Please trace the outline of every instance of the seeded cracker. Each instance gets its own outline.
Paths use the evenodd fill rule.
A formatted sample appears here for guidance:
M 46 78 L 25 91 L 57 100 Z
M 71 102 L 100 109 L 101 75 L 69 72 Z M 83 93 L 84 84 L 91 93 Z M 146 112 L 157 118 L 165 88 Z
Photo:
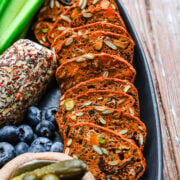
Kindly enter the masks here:
M 96 107 L 91 107 L 78 111 L 76 111 L 69 115 L 65 125 L 63 129 L 64 135 L 64 139 L 66 139 L 71 128 L 73 126 L 76 124 L 79 124 L 84 122 L 88 122 L 105 127 L 114 131 L 125 137 L 125 138 L 132 139 L 140 148 L 142 150 L 144 149 L 144 145 L 146 138 L 146 128 L 143 122 L 139 120 L 139 118 L 133 116 L 118 110 L 112 109 L 106 107 L 103 111 L 98 110 L 98 107 L 94 106 Z M 140 137 L 140 136 L 143 136 L 142 141 Z
M 86 34 L 90 32 L 98 31 L 111 32 L 118 34 L 120 34 L 128 37 L 131 38 L 126 29 L 121 26 L 119 26 L 109 23 L 100 22 L 96 22 L 96 23 L 89 24 L 82 26 L 74 28 L 67 28 L 63 29 L 62 33 L 58 31 L 54 32 L 55 36 L 56 37 L 51 46 L 51 49 L 54 48 L 55 48 L 57 54 L 58 53 L 61 47 L 62 42 L 67 38 L 68 38 L 73 35 L 79 34 L 80 35 Z
M 68 117 L 68 114 L 70 114 L 74 111 L 81 110 L 91 106 L 97 106 L 98 109 L 103 111 L 104 109 L 105 108 L 101 106 L 104 106 L 115 109 L 120 110 L 125 112 L 130 113 L 129 109 L 131 109 L 136 116 L 140 116 L 138 115 L 134 108 L 135 100 L 130 96 L 122 92 L 112 91 L 95 90 L 93 91 L 89 91 L 86 93 L 75 97 L 70 99 L 71 98 L 64 99 L 58 103 L 60 107 L 59 110 L 56 114 L 56 120 L 59 126 L 59 129 L 63 129 L 64 126 Z
M 107 78 L 102 77 L 98 78 L 94 78 L 84 82 L 82 82 L 78 84 L 70 89 L 67 90 L 63 95 L 60 100 L 66 99 L 68 98 L 72 98 L 78 95 L 81 95 L 85 93 L 90 90 L 111 90 L 119 92 L 123 92 L 133 97 L 135 101 L 135 107 L 137 114 L 140 114 L 139 99 L 138 93 L 137 90 L 133 84 L 126 80 L 122 80 L 115 78 Z
M 138 179 L 141 177 L 145 170 L 146 165 L 145 160 L 140 150 L 133 141 L 129 140 L 106 128 L 89 123 L 81 123 L 73 126 L 69 134 L 67 142 L 72 138 L 72 142 L 68 147 L 66 142 L 65 144 L 65 148 L 64 152 L 68 152 L 68 155 L 72 156 L 75 155 L 79 159 L 83 160 L 89 167 L 92 173 L 96 177 L 94 178 L 98 180 L 107 179 L 120 179 L 124 180 L 129 179 Z
M 129 80 L 130 82 L 134 82 L 136 72 L 132 65 L 128 63 L 120 57 L 107 54 L 85 54 L 85 55 L 69 60 L 65 63 L 64 63 L 60 66 L 59 67 L 56 72 L 56 78 L 60 88 L 62 95 L 66 91 L 79 83 L 95 78 L 99 77 L 110 78 L 116 78 L 125 80 Z
M 56 17 L 58 17 L 55 22 L 53 27 L 49 34 L 48 38 L 51 43 L 53 40 L 51 37 L 51 33 L 53 33 L 57 34 L 60 27 L 69 27 L 71 26 L 71 22 L 83 13 L 87 11 L 87 13 L 82 16 L 84 16 L 88 18 L 92 15 L 90 14 L 96 14 L 96 17 L 99 17 L 99 12 L 101 11 L 105 12 L 103 13 L 104 17 L 107 16 L 109 17 L 105 19 L 108 23 L 108 18 L 112 21 L 111 19 L 114 18 L 121 23 L 118 23 L 125 27 L 124 23 L 121 18 L 117 12 L 117 8 L 118 9 L 114 0 L 101 0 L 97 1 L 91 0 L 80 0 L 76 2 L 75 1 L 64 13 L 58 14 L 61 15 Z M 100 19 L 96 19 L 96 22 L 101 21 L 102 18 Z M 92 12 L 88 12 L 91 11 L 92 9 Z
M 119 56 L 123 58 L 128 62 L 132 64 L 133 63 L 134 45 L 133 41 L 126 36 L 121 35 L 107 32 L 99 31 L 94 31 L 96 32 L 92 32 L 82 35 L 74 35 L 70 37 L 63 41 L 60 51 L 57 54 L 59 58 L 59 60 L 61 64 L 73 58 L 89 53 L 93 54 L 102 53 L 110 54 Z M 70 42 L 72 43 L 67 43 Z

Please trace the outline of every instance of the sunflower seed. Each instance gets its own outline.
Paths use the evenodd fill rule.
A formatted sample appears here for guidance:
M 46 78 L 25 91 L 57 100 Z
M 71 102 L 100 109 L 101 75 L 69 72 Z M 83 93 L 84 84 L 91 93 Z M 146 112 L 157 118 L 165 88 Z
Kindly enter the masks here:
M 82 10 L 86 8 L 85 7 L 87 6 L 87 0 L 84 0 L 82 5 L 81 8 Z
M 113 113 L 115 111 L 111 110 L 106 110 L 101 113 L 105 115 Z
M 79 7 L 81 7 L 83 3 L 83 0 L 80 0 L 79 3 Z
M 45 43 L 46 41 L 46 39 L 43 35 L 42 39 Z
M 64 101 L 61 101 L 60 104 L 61 107 L 64 103 Z
M 79 159 L 78 158 L 74 153 L 72 157 L 75 159 Z
M 143 135 L 141 134 L 139 134 L 139 142 L 142 146 L 143 144 Z
M 101 100 L 103 99 L 103 97 L 99 97 L 96 99 Z
M 55 1 L 55 4 L 57 8 L 60 8 L 60 3 L 57 1 Z
M 90 101 L 83 103 L 83 106 L 88 106 L 93 103 Z
M 41 24 L 42 23 L 38 23 L 36 26 L 36 28 L 39 28 Z
M 74 40 L 72 39 L 74 38 L 68 38 L 65 43 L 65 46 L 68 46 L 72 44 Z
M 124 90 L 125 94 L 131 87 L 132 86 L 129 85 L 125 86 Z
M 102 155 L 103 154 L 101 150 L 98 146 L 94 145 L 93 146 L 93 150 L 100 155 Z
M 47 10 L 47 7 L 43 7 L 40 11 L 41 12 L 45 12 L 43 11 Z
M 76 116 L 80 117 L 81 116 L 85 113 L 81 112 L 78 112 L 77 114 L 76 112 Z
M 89 53 L 90 54 L 85 54 L 84 57 L 91 60 L 94 59 L 94 55 Z
M 54 8 L 54 0 L 51 0 L 50 3 L 50 7 L 51 9 Z
M 94 0 L 92 4 L 96 4 L 99 0 Z
M 112 49 L 115 50 L 117 50 L 117 47 L 111 42 L 107 40 L 104 40 L 104 43 Z
M 111 8 L 114 8 L 112 9 L 116 10 L 116 6 L 113 4 L 111 4 Z
M 86 58 L 82 57 L 79 58 L 75 61 L 77 62 L 81 62 L 86 61 Z
M 65 154 L 67 154 L 68 155 L 70 150 L 71 149 L 67 147 L 65 150 Z
M 67 143 L 67 146 L 70 146 L 72 143 L 72 139 L 69 139 Z
M 67 22 L 70 23 L 71 21 L 72 20 L 68 17 L 63 15 L 61 15 L 61 18 Z
M 62 31 L 66 29 L 64 26 L 63 26 L 57 28 L 59 29 L 57 30 Z
M 103 73 L 103 77 L 108 77 L 109 73 L 110 72 L 106 71 Z
M 61 83 L 61 88 L 65 87 L 64 86 L 64 83 Z
M 83 13 L 83 17 L 88 18 L 92 17 L 92 14 L 90 13 Z
M 106 123 L 106 122 L 101 116 L 99 119 L 101 123 L 101 124 L 105 125 Z
M 97 106 L 93 108 L 97 110 L 100 111 L 104 111 L 106 108 L 102 106 Z
M 44 41 L 40 40 L 38 41 L 42 44 L 44 44 Z
M 102 152 L 107 155 L 109 154 L 108 150 L 105 148 L 101 148 Z
M 118 133 L 121 135 L 123 135 L 127 133 L 129 131 L 127 130 L 122 130 Z
M 110 161 L 112 162 L 108 162 L 108 164 L 114 166 L 118 165 L 118 161 Z
M 54 38 L 54 33 L 53 34 L 52 32 L 51 37 Z
M 131 115 L 134 115 L 134 112 L 132 108 L 129 108 L 129 111 Z

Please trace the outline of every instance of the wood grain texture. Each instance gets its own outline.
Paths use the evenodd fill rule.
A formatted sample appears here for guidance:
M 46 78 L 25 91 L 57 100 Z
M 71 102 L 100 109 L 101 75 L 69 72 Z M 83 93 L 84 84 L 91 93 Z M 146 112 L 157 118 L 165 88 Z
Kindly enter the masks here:
M 180 55 L 179 57 L 180 49 L 180 0 L 123 0 L 124 5 L 128 11 L 143 44 L 153 78 L 154 85 L 156 90 L 156 94 L 158 98 L 158 103 L 160 114 L 161 127 L 162 129 L 164 161 L 164 179 L 173 180 L 180 179 L 180 97 Z

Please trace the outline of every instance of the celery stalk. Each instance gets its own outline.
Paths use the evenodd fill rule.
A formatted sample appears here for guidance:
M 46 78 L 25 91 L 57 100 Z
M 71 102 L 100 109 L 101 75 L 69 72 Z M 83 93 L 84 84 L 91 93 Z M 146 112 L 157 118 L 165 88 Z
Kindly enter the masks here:
M 10 0 L 13 1 L 20 2 L 24 5 L 22 6 L 18 5 L 19 11 L 18 13 L 17 13 L 13 11 L 12 14 L 14 18 L 13 21 L 9 20 L 8 23 L 8 28 L 7 26 L 5 30 L 4 28 L 1 29 L 2 24 L 0 24 L 0 54 L 5 50 L 15 41 L 20 37 L 20 35 L 23 31 L 30 23 L 32 19 L 32 18 L 38 10 L 42 4 L 43 4 L 44 0 L 24 0 L 25 2 L 25 3 L 21 0 L 16 1 L 17 0 Z M 8 7 L 6 10 L 6 14 L 7 12 L 9 16 L 11 16 L 11 12 L 7 11 Z M 5 23 L 5 20 L 3 19 L 4 20 L 0 21 Z M 7 19 L 7 15 L 2 17 L 6 17 L 5 19 Z M 11 9 L 10 6 L 9 9 Z M 12 19 L 12 17 L 9 18 Z M 14 8 L 16 8 L 15 6 Z
M 5 10 L 6 6 L 7 8 L 8 0 L 0 0 L 0 17 L 2 15 Z
M 0 29 L 1 33 L 5 32 L 10 25 L 15 19 L 18 14 L 21 10 L 25 4 L 26 2 L 26 0 L 9 0 L 9 2 L 5 5 L 7 6 L 2 13 L 2 15 L 0 17 Z

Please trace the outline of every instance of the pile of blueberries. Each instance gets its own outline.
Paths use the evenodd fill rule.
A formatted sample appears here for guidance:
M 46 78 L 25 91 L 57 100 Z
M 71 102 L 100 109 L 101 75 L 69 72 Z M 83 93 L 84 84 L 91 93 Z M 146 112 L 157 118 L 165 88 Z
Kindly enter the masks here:
M 50 151 L 55 152 L 62 152 L 64 147 L 63 148 L 63 143 L 61 138 L 58 132 L 58 127 L 55 120 L 55 114 L 57 111 L 57 107 L 51 107 L 47 109 L 42 111 L 38 108 L 34 106 L 30 106 L 28 110 L 27 115 L 22 124 L 23 125 L 17 126 L 19 127 L 13 126 L 4 126 L 4 127 L 0 129 L 0 167 L 1 167 L 7 162 L 16 156 L 28 152 L 46 152 Z

